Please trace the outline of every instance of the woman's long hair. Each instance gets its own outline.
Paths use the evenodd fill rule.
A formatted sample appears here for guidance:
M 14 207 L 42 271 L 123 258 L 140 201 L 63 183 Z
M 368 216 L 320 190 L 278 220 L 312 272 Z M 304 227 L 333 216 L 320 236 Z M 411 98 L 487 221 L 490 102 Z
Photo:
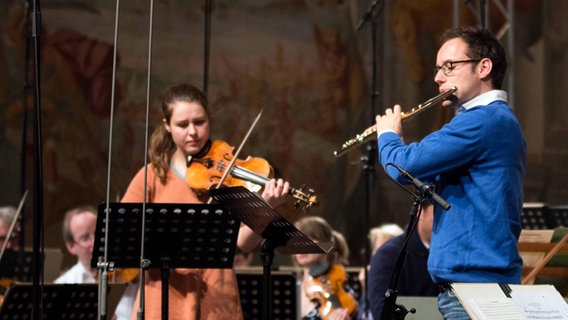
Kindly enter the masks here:
M 343 235 L 333 229 L 325 219 L 315 216 L 309 216 L 311 217 L 306 217 L 299 220 L 295 223 L 296 228 L 306 235 L 306 236 L 314 241 L 323 242 L 330 242 L 334 244 L 333 250 L 328 253 L 327 258 L 329 263 L 338 263 L 344 265 L 348 265 L 349 249 L 346 241 Z

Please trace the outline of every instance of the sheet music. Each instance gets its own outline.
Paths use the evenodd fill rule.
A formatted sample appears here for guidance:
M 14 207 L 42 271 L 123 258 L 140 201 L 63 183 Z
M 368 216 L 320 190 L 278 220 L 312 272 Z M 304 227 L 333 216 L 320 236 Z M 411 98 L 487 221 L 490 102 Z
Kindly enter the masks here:
M 568 305 L 553 285 L 510 285 L 511 293 L 510 291 L 511 298 L 508 298 L 499 284 L 493 283 L 452 283 L 452 289 L 472 319 L 477 320 L 564 320 L 568 320 Z
M 480 298 L 470 299 L 471 310 L 477 314 L 479 319 L 486 320 L 518 320 L 525 319 L 521 311 L 512 299 L 504 297 L 502 298 Z
M 568 320 L 568 305 L 553 286 L 545 285 L 539 285 L 535 286 L 514 286 L 511 295 L 512 299 L 520 308 L 527 320 L 553 319 L 560 320 Z

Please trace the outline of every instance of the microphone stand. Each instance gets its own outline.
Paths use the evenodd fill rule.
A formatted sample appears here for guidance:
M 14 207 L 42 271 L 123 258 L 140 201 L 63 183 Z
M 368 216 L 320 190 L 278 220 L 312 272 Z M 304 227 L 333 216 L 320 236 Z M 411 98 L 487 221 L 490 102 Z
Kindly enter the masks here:
M 39 0 L 34 0 L 33 8 L 34 12 L 33 27 L 32 34 L 34 42 L 34 78 L 35 82 L 34 101 L 34 121 L 36 125 L 33 127 L 34 151 L 34 181 L 35 185 L 33 195 L 33 240 L 32 272 L 33 276 L 32 283 L 33 290 L 32 295 L 32 320 L 38 320 L 43 318 L 42 306 L 41 304 L 43 292 L 40 282 L 40 277 L 43 273 L 43 264 L 40 251 L 43 241 L 43 201 L 42 160 L 41 103 L 41 96 L 40 53 L 41 17 Z
M 420 217 L 421 205 L 426 199 L 446 210 L 452 206 L 432 190 L 432 188 L 416 178 L 399 166 L 389 161 L 385 166 L 385 172 L 387 166 L 393 166 L 417 189 L 414 193 L 394 180 L 386 171 L 387 177 L 409 193 L 413 195 L 414 201 L 411 209 L 409 222 L 403 245 L 401 248 L 391 276 L 389 287 L 385 293 L 385 298 L 380 320 L 395 320 L 404 319 L 409 312 L 414 314 L 417 311 L 413 308 L 408 310 L 402 305 L 395 304 L 398 293 L 396 289 L 401 271 L 407 256 L 407 249 L 408 243 L 413 233 L 415 232 L 419 217 Z
M 208 92 L 209 76 L 210 53 L 211 23 L 212 5 L 211 0 L 205 0 L 205 14 L 204 37 L 204 60 L 203 87 L 203 91 L 206 96 Z
M 376 18 L 380 12 L 383 6 L 383 1 L 375 0 L 367 10 L 357 25 L 356 29 L 360 30 L 365 23 L 371 21 L 372 64 L 372 80 L 371 85 L 370 116 L 372 122 L 376 114 L 374 110 L 378 96 L 378 91 L 376 90 L 377 82 L 377 64 L 376 51 L 377 25 Z M 371 191 L 373 184 L 375 169 L 374 167 L 376 151 L 376 144 L 373 140 L 366 144 L 366 154 L 360 157 L 360 161 L 366 177 L 365 182 L 365 197 L 366 201 L 365 208 L 365 225 L 367 230 L 369 230 L 370 224 L 370 211 Z M 365 310 L 363 310 L 363 316 L 366 320 L 369 313 L 368 288 L 367 281 L 368 283 L 367 266 L 369 264 L 370 246 L 369 241 L 366 240 L 363 258 L 365 280 L 364 301 Z M 375 9 L 380 2 L 380 10 Z
M 370 21 L 374 21 L 374 19 L 382 9 L 383 5 L 384 5 L 384 1 L 380 0 L 374 0 L 371 5 L 367 10 L 356 26 L 356 30 L 360 30 L 363 25 L 367 22 Z M 378 5 L 380 6 L 376 14 L 374 14 L 376 6 Z
M 27 138 L 28 112 L 28 97 L 30 89 L 32 88 L 29 82 L 30 43 L 31 33 L 30 23 L 31 7 L 32 5 L 30 0 L 24 0 L 24 73 L 24 81 L 22 89 L 22 100 L 23 105 L 22 112 L 22 138 L 20 144 L 21 149 L 20 154 L 21 163 L 20 174 L 20 182 L 21 194 L 27 193 L 25 184 L 26 178 L 27 148 L 28 142 Z M 24 279 L 25 249 L 25 237 L 26 233 L 25 224 L 25 213 L 21 213 L 19 216 L 19 226 L 20 230 L 18 238 L 19 250 L 18 264 L 22 267 L 18 276 L 19 280 Z
M 408 242 L 416 228 L 417 223 L 420 215 L 419 210 L 426 197 L 423 193 L 418 193 L 419 195 L 415 197 L 410 213 L 410 219 L 405 237 L 405 240 L 397 258 L 393 271 L 389 285 L 389 287 L 385 293 L 385 297 L 380 320 L 395 320 L 404 319 L 409 312 L 413 314 L 417 311 L 413 308 L 408 310 L 402 305 L 396 304 L 396 299 L 398 295 L 398 291 L 396 289 L 402 268 L 406 259 Z

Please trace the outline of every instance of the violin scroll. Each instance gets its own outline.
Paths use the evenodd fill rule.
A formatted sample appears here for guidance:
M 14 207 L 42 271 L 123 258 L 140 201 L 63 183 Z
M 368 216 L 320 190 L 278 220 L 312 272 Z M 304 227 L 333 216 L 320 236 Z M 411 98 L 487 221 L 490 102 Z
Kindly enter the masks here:
M 317 195 L 315 194 L 315 190 L 309 187 L 304 193 L 304 189 L 307 187 L 303 183 L 299 189 L 291 188 L 289 193 L 298 200 L 294 204 L 294 208 L 299 208 L 304 203 L 303 211 L 306 212 L 313 206 L 317 206 L 319 203 L 317 199 Z

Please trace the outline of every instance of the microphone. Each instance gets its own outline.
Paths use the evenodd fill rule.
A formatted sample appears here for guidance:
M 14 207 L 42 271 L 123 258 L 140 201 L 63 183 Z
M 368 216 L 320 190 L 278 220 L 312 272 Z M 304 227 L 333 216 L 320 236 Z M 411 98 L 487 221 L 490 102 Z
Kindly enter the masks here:
M 427 196 L 433 202 L 437 204 L 445 210 L 447 210 L 452 206 L 449 204 L 432 189 L 432 187 L 424 183 L 418 179 L 414 177 L 408 172 L 402 168 L 392 163 L 388 163 L 387 165 L 391 165 L 397 169 L 401 174 L 423 194 Z

